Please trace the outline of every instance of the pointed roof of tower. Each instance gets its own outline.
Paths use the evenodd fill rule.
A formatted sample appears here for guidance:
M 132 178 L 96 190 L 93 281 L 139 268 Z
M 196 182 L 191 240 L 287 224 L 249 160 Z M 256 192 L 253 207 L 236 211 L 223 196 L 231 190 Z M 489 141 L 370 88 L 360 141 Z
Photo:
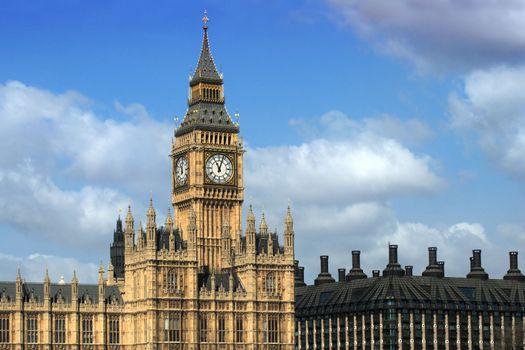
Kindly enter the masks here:
M 287 213 L 285 219 L 285 223 L 292 223 L 293 221 L 292 215 L 291 212 L 291 207 L 289 203 L 287 210 Z
M 190 87 L 200 82 L 216 83 L 221 84 L 222 82 L 222 77 L 218 72 L 213 59 L 210 48 L 207 29 L 208 30 L 207 22 L 208 22 L 207 12 L 205 11 L 203 19 L 203 38 L 201 51 L 197 66 L 195 70 L 194 74 L 190 82 Z
M 131 209 L 131 204 L 128 205 L 128 210 L 126 216 L 126 222 L 130 222 L 133 221 L 133 217 Z
M 262 212 L 262 216 L 260 224 L 260 229 L 259 227 L 260 233 L 266 234 L 268 231 L 268 226 L 266 221 L 264 212 Z
M 175 132 L 175 138 L 194 130 L 216 131 L 223 132 L 238 133 L 239 129 L 238 125 L 232 121 L 225 106 L 224 99 L 224 95 L 216 101 L 198 99 L 194 100 L 188 99 L 188 109 L 181 123 Z M 208 18 L 205 12 L 203 20 L 204 24 L 203 29 L 203 37 L 202 46 L 197 66 L 189 84 L 192 87 L 200 83 L 205 83 L 218 86 L 222 86 L 223 82 L 222 75 L 217 70 L 211 53 L 208 35 L 208 25 L 207 27 Z
M 165 226 L 168 227 L 172 225 L 173 225 L 173 221 L 171 213 L 171 209 L 169 208 L 168 207 L 168 212 L 165 223 Z

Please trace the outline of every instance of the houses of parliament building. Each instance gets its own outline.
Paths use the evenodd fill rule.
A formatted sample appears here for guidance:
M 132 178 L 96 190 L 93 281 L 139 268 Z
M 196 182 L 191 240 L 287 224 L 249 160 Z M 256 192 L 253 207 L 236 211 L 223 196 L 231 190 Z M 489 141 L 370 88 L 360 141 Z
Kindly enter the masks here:
M 500 279 L 491 279 L 482 267 L 480 250 L 474 249 L 470 261 L 470 272 L 464 277 L 450 277 L 445 275 L 445 262 L 437 260 L 437 247 L 428 247 L 429 263 L 421 275 L 416 275 L 411 264 L 401 268 L 396 245 L 389 245 L 387 264 L 383 270 L 374 270 L 370 277 L 361 269 L 360 251 L 352 251 L 350 270 L 339 268 L 337 281 L 329 273 L 328 256 L 321 256 L 321 270 L 313 285 L 305 285 L 303 268 L 294 258 L 294 229 L 291 210 L 283 211 L 284 233 L 281 245 L 276 232 L 270 232 L 263 213 L 258 224 L 249 206 L 244 232 L 241 223 L 244 193 L 243 164 L 244 151 L 238 123 L 234 123 L 226 110 L 222 76 L 217 70 L 210 51 L 206 15 L 204 19 L 202 48 L 196 69 L 189 82 L 188 109 L 180 125 L 175 128 L 174 141 L 169 152 L 172 159 L 172 207 L 164 224 L 159 224 L 151 198 L 145 227 L 136 221 L 130 206 L 123 220 L 118 217 L 110 250 L 110 262 L 107 272 L 101 265 L 97 285 L 80 284 L 75 273 L 70 283 L 52 283 L 46 271 L 41 283 L 25 282 L 19 270 L 15 282 L 0 282 L 0 350 L 100 350 L 104 349 L 189 350 L 255 349 L 356 350 L 476 350 L 525 349 L 525 277 L 518 268 L 518 252 L 510 252 L 510 270 Z
M 244 195 L 243 162 L 244 151 L 238 124 L 233 122 L 225 106 L 222 75 L 217 70 L 210 51 L 207 20 L 205 15 L 202 48 L 196 69 L 189 83 L 188 109 L 181 123 L 175 130 L 175 140 L 169 152 L 172 159 L 172 197 L 173 213 L 169 213 L 164 225 L 158 224 L 152 200 L 147 211 L 147 221 L 144 227 L 135 220 L 132 209 L 128 208 L 124 220 L 118 219 L 110 252 L 110 264 L 106 272 L 101 266 L 97 285 L 79 285 L 76 274 L 70 283 L 51 283 L 46 271 L 43 283 L 25 283 L 19 271 L 14 282 L 0 282 L 0 350 L 53 349 L 294 349 L 294 232 L 291 212 L 283 209 L 284 229 L 284 242 L 280 243 L 276 232 L 270 232 L 263 213 L 258 228 L 251 206 L 247 215 L 246 230 L 242 231 L 242 207 Z

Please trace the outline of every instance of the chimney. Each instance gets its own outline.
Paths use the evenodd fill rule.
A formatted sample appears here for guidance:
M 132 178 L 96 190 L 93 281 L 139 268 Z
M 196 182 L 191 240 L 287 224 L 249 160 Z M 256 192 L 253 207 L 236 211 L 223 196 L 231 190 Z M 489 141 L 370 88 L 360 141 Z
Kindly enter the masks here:
M 316 279 L 315 278 L 314 284 L 317 285 L 328 283 L 332 283 L 335 282 L 328 270 L 328 258 L 330 258 L 326 255 L 321 255 L 320 258 L 321 271 Z
M 372 273 L 372 277 L 380 277 L 380 270 L 373 270 Z
M 344 282 L 345 280 L 345 272 L 346 272 L 345 268 L 339 268 L 338 271 L 338 282 Z
M 413 267 L 412 265 L 409 265 L 405 266 L 405 276 L 413 276 Z
M 481 251 L 482 250 L 476 249 L 472 251 L 474 256 L 470 258 L 471 263 L 471 271 L 467 274 L 467 278 L 472 278 L 485 280 L 489 278 L 488 274 L 485 272 L 481 265 Z
M 428 250 L 429 259 L 429 263 L 425 270 L 424 272 L 423 270 L 422 276 L 431 277 L 442 277 L 442 273 L 439 266 L 438 267 L 437 258 L 437 248 L 435 247 L 429 247 Z
M 403 276 L 405 272 L 401 267 L 401 266 L 398 261 L 398 257 L 397 250 L 398 246 L 396 245 L 389 245 L 389 262 L 387 266 L 383 271 L 383 276 Z
M 441 273 L 439 277 L 443 278 L 445 274 L 445 262 L 443 261 L 438 261 L 437 264 L 439 266 L 440 272 Z
M 304 267 L 301 266 L 297 269 L 299 269 L 299 274 L 300 278 L 301 286 L 306 286 L 306 283 L 304 281 Z
M 396 245 L 389 245 L 389 265 L 393 265 L 398 263 L 397 250 L 398 246 Z
M 524 281 L 525 277 L 521 272 L 518 267 L 518 252 L 514 251 L 510 251 L 512 252 L 509 252 L 510 263 L 510 267 L 503 279 L 507 280 Z
M 296 287 L 300 287 L 305 285 L 304 283 L 304 268 L 303 268 L 298 265 L 299 263 L 299 261 L 298 260 L 294 260 L 294 286 Z M 301 271 L 302 273 L 303 275 L 301 275 Z M 301 270 L 302 268 L 302 272 Z
M 356 250 L 352 251 L 352 267 L 346 277 L 346 280 L 349 281 L 357 279 L 362 279 L 367 277 L 367 276 L 363 271 L 360 266 L 360 252 L 359 250 Z

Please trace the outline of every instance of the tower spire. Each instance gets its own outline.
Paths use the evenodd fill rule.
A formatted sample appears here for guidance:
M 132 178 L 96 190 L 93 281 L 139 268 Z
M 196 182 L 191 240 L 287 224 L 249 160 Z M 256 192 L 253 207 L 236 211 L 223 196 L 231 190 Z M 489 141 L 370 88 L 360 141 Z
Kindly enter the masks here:
M 205 10 L 203 20 L 203 38 L 201 52 L 195 72 L 190 82 L 190 86 L 196 85 L 200 82 L 222 84 L 222 77 L 218 72 L 213 59 L 210 48 L 208 36 L 208 20 L 207 13 Z

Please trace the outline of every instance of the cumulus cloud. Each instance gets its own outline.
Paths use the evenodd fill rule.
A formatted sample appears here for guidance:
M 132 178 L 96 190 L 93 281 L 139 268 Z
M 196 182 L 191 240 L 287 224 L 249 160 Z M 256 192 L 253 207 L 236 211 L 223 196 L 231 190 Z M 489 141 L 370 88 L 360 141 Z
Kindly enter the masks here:
M 247 149 L 245 157 L 245 176 L 247 199 L 255 204 L 256 210 L 264 210 L 270 225 L 280 227 L 285 213 L 286 200 L 291 198 L 296 227 L 297 256 L 307 268 L 307 275 L 311 277 L 318 269 L 318 254 L 332 254 L 332 266 L 348 266 L 349 250 L 360 249 L 370 254 L 370 250 L 375 249 L 375 242 L 395 239 L 399 224 L 389 202 L 394 199 L 402 197 L 433 195 L 445 186 L 445 181 L 438 175 L 436 163 L 430 156 L 416 154 L 406 145 L 421 142 L 432 135 L 430 129 L 424 124 L 416 120 L 405 121 L 389 116 L 358 120 L 350 118 L 341 112 L 331 111 L 315 120 L 295 120 L 291 123 L 307 138 L 300 145 Z M 382 260 L 379 256 L 368 260 L 368 268 L 382 266 Z
M 371 0 L 328 0 L 329 5 L 335 10 L 337 22 L 352 26 L 359 34 L 373 42 L 389 54 L 409 60 L 422 69 L 441 69 L 490 66 L 495 63 L 506 63 L 511 64 L 523 61 L 525 57 L 525 4 L 521 1 L 455 1 L 395 0 L 391 1 Z
M 302 205 L 344 205 L 360 202 L 383 200 L 399 196 L 432 194 L 441 188 L 445 182 L 434 172 L 434 161 L 426 155 L 417 155 L 395 139 L 386 136 L 391 125 L 400 123 L 389 120 L 387 129 L 382 126 L 385 119 L 367 120 L 362 125 L 339 112 L 330 112 L 320 118 L 319 138 L 313 139 L 296 146 L 284 146 L 247 149 L 245 167 L 247 188 L 255 189 L 258 200 L 270 202 L 276 193 L 291 198 Z M 351 134 L 351 137 L 333 137 L 338 132 Z M 296 126 L 301 122 L 295 121 Z
M 57 94 L 14 81 L 0 85 L 0 137 L 2 144 L 0 151 L 0 219 L 4 225 L 16 229 L 19 233 L 71 245 L 82 244 L 92 248 L 107 247 L 118 208 L 124 208 L 133 200 L 138 217 L 142 216 L 150 190 L 161 205 L 169 206 L 170 176 L 170 164 L 168 158 L 171 134 L 169 126 L 150 117 L 144 107 L 138 104 L 123 106 L 116 104 L 119 119 L 112 119 L 95 113 L 92 101 L 76 92 Z
M 451 121 L 451 125 L 455 130 L 471 132 L 476 136 L 481 148 L 489 158 L 508 173 L 521 178 L 525 177 L 525 67 L 510 67 L 500 66 L 500 67 L 472 72 L 465 77 L 462 90 L 451 93 L 449 99 L 449 109 Z
M 98 275 L 98 265 L 88 262 L 81 262 L 74 258 L 61 257 L 52 255 L 32 254 L 23 257 L 15 256 L 8 254 L 0 253 L 0 264 L 3 268 L 0 272 L 0 280 L 7 280 L 14 281 L 16 277 L 16 272 L 19 268 L 23 279 L 28 282 L 43 282 L 45 274 L 45 269 L 47 268 L 52 283 L 57 283 L 63 277 L 66 283 L 70 283 L 73 275 L 73 271 L 76 271 L 77 277 L 80 283 L 97 283 Z

